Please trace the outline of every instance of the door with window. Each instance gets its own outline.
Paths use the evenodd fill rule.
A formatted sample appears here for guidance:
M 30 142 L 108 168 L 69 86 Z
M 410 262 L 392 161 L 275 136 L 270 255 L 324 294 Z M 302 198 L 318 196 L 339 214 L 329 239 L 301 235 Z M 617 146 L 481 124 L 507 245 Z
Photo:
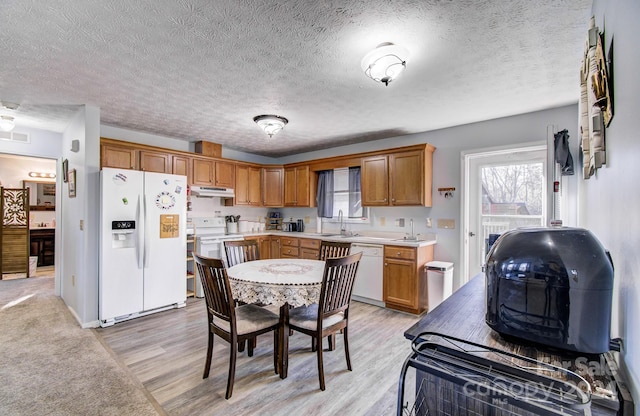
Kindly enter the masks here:
M 489 242 L 506 231 L 520 227 L 543 226 L 547 223 L 547 172 L 546 167 L 547 163 L 546 146 L 531 147 L 470 154 L 465 155 L 465 217 L 464 238 L 466 274 L 467 280 L 482 271 L 488 249 Z

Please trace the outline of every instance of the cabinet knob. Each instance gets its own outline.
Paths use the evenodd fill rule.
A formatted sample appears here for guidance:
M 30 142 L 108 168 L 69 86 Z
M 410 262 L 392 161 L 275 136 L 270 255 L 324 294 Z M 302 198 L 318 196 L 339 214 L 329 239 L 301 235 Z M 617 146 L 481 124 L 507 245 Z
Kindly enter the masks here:
M 397 252 L 397 256 L 401 257 L 399 256 L 401 256 L 401 252 Z
M 392 198 L 392 202 L 395 202 L 397 200 L 394 198 Z
M 385 261 L 384 266 L 386 267 L 388 265 Z
M 384 198 L 384 202 L 387 202 L 387 198 Z

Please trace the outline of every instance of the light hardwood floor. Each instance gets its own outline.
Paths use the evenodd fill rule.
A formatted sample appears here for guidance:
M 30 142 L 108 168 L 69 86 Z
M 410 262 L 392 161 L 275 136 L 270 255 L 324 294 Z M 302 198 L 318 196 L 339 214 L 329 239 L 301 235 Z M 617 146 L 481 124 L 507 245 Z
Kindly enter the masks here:
M 207 336 L 205 303 L 203 299 L 189 299 L 186 308 L 168 311 L 120 323 L 108 328 L 99 328 L 94 331 L 102 341 L 142 384 L 168 415 L 302 415 L 395 415 L 398 383 L 402 364 L 410 352 L 410 342 L 403 337 L 404 331 L 416 322 L 419 317 L 357 302 L 352 303 L 349 330 L 349 341 L 353 371 L 347 371 L 342 336 L 338 335 L 336 351 L 326 351 L 328 341 L 324 341 L 324 363 L 326 388 L 324 392 L 319 389 L 316 354 L 310 351 L 310 337 L 297 333 L 291 336 L 288 379 L 282 380 L 273 371 L 273 340 L 270 334 L 261 335 L 253 357 L 248 357 L 245 352 L 238 356 L 233 396 L 228 400 L 224 399 L 228 369 L 228 344 L 216 336 L 211 371 L 208 379 L 202 379 L 206 352 Z

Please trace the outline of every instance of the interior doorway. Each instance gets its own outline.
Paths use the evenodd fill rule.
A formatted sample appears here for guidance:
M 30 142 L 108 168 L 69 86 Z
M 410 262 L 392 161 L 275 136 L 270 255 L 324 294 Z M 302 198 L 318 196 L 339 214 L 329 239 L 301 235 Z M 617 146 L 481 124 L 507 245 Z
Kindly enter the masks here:
M 29 266 L 30 277 L 54 277 L 56 270 L 56 250 L 58 230 L 60 203 L 59 179 L 55 177 L 57 171 L 58 161 L 54 159 L 0 153 L 0 183 L 3 187 L 16 189 L 29 188 L 28 246 Z M 3 279 L 8 279 L 26 277 L 26 273 L 14 273 L 10 274 L 3 274 Z
M 464 154 L 463 169 L 464 186 L 463 205 L 463 267 L 462 274 L 463 284 L 482 271 L 490 237 L 518 227 L 535 226 L 542 226 L 547 223 L 547 146 L 542 144 L 537 145 L 513 147 L 487 151 Z

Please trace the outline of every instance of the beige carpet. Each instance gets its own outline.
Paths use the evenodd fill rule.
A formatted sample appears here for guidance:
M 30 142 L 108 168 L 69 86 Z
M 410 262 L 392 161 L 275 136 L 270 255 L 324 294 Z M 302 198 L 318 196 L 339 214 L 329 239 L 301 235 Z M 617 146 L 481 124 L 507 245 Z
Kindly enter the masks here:
M 54 278 L 49 277 L 34 277 L 27 279 L 0 280 L 0 415 L 153 415 L 164 414 L 161 408 L 144 388 L 110 354 L 98 340 L 91 329 L 81 329 L 61 299 L 53 295 Z

